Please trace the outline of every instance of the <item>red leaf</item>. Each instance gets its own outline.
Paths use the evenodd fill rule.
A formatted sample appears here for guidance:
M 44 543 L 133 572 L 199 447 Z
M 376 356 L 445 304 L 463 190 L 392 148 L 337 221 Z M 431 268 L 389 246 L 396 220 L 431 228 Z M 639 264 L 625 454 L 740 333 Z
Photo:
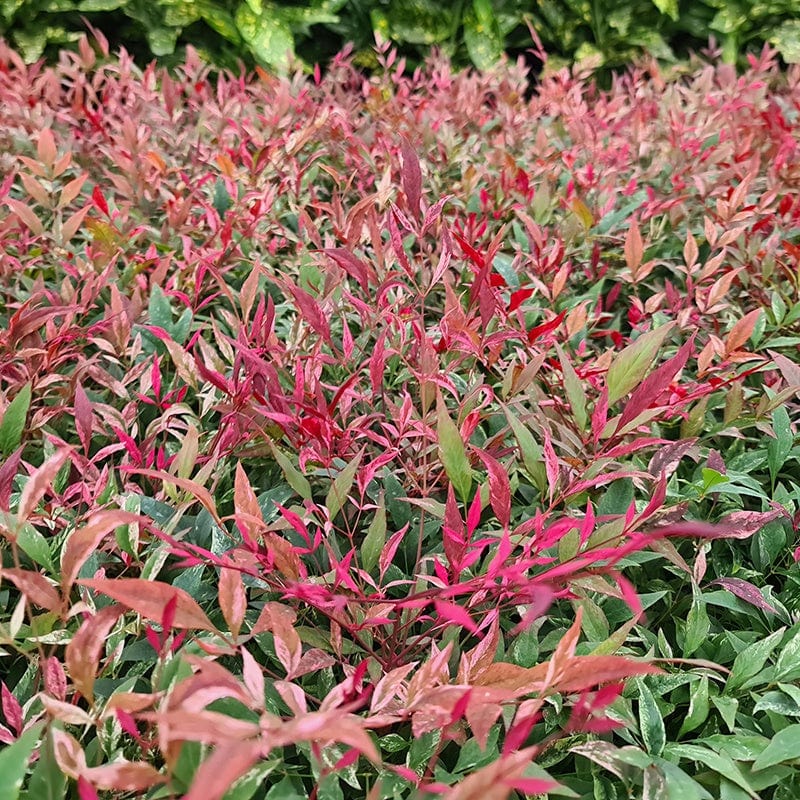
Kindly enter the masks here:
M 291 293 L 301 317 L 327 344 L 332 345 L 330 333 L 330 329 L 326 318 L 316 300 L 307 292 L 290 281 L 286 281 L 286 285 Z
M 634 420 L 667 390 L 672 381 L 678 373 L 685 365 L 692 350 L 694 342 L 692 337 L 680 348 L 676 355 L 654 370 L 639 386 L 632 394 L 624 408 L 617 426 L 617 430 L 622 430 L 626 424 Z
M 635 276 L 642 261 L 643 255 L 643 243 L 638 222 L 634 216 L 631 221 L 624 245 L 624 254 L 627 266 L 631 273 Z
M 771 521 L 782 515 L 781 511 L 774 510 L 769 512 L 741 511 L 733 512 L 716 524 L 697 521 L 683 521 L 656 528 L 652 532 L 662 536 L 689 536 L 712 539 L 723 538 L 745 539 L 750 537 Z
M 13 487 L 13 483 L 19 469 L 23 447 L 21 446 L 8 457 L 0 467 L 0 509 L 6 512 L 10 512 L 10 499 Z
M 507 310 L 509 314 L 521 306 L 523 302 L 531 297 L 535 290 L 531 288 L 521 289 L 511 292 L 510 301 Z
M 568 313 L 565 309 L 552 319 L 532 328 L 528 332 L 528 342 L 531 344 L 538 338 L 558 328 Z
M 382 580 L 389 566 L 391 565 L 397 550 L 409 527 L 408 522 L 402 528 L 390 537 L 383 550 L 379 558 L 379 571 Z
M 173 484 L 194 496 L 197 501 L 205 508 L 220 527 L 225 526 L 218 514 L 214 500 L 209 491 L 199 484 L 189 479 L 183 479 L 158 470 L 129 467 L 122 467 L 122 471 L 141 475 Z
M 462 250 L 462 251 L 473 264 L 480 269 L 485 269 L 486 265 L 484 256 L 467 242 L 461 235 L 456 232 L 453 232 L 453 236 L 459 244 Z
M 118 578 L 116 579 L 89 579 L 77 581 L 79 584 L 108 596 L 149 620 L 162 623 L 165 607 L 175 597 L 176 607 L 173 627 L 178 628 L 207 630 L 213 632 L 217 630 L 193 598 L 182 589 L 165 583 L 134 578 Z
M 99 800 L 99 796 L 94 788 L 82 775 L 78 777 L 77 785 L 79 800 Z
M 94 204 L 101 212 L 107 216 L 109 216 L 109 209 L 107 203 L 99 186 L 100 185 L 95 185 L 92 194 L 92 199 Z
M 471 539 L 472 535 L 480 523 L 480 519 L 482 511 L 482 504 L 480 487 L 478 487 L 468 510 L 466 524 L 467 522 L 467 536 Z
M 150 764 L 143 762 L 117 761 L 95 767 L 88 767 L 83 770 L 82 776 L 99 788 L 107 791 L 122 792 L 135 792 L 144 794 L 147 789 L 167 781 L 167 777 L 161 774 Z

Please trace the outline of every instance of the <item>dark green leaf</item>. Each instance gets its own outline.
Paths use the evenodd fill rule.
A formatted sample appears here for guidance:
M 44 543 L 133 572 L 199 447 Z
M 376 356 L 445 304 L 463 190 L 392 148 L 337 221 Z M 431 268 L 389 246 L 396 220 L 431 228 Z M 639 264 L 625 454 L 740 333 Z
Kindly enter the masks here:
M 7 407 L 0 423 L 0 454 L 7 457 L 19 447 L 24 432 L 32 394 L 31 383 L 26 383 L 16 394 L 11 402 Z

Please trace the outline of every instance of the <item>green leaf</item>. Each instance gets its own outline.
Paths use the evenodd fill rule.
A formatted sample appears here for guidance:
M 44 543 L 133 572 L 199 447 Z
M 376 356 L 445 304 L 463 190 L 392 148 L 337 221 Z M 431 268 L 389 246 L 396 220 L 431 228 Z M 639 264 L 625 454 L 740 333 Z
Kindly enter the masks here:
M 235 16 L 235 21 L 240 34 L 251 50 L 254 56 L 264 64 L 284 73 L 294 52 L 294 37 L 288 24 L 280 17 L 277 7 L 266 3 L 258 14 L 245 2 L 241 2 Z
M 769 636 L 748 646 L 736 656 L 732 669 L 725 686 L 725 692 L 727 693 L 741 686 L 761 671 L 770 655 L 783 637 L 785 628 L 781 628 Z
M 792 638 L 781 649 L 776 661 L 775 674 L 775 679 L 779 681 L 793 681 L 800 678 L 800 630 L 798 630 Z
M 632 480 L 628 478 L 623 478 L 614 481 L 609 485 L 599 502 L 597 508 L 597 516 L 604 516 L 625 515 L 634 499 L 635 495 L 635 489 Z M 596 538 L 593 543 L 597 542 Z
M 773 481 L 784 464 L 794 444 L 794 438 L 788 413 L 784 406 L 780 406 L 774 410 L 772 417 L 772 427 L 775 437 L 768 440 L 767 447 L 768 464 L 771 477 Z
M 464 41 L 473 64 L 480 70 L 488 70 L 502 58 L 504 43 L 500 28 L 490 0 L 473 0 L 472 6 L 467 8 L 463 18 Z
M 5 746 L 0 753 L 0 800 L 15 800 L 19 797 L 25 775 L 27 771 L 29 758 L 39 741 L 39 737 L 43 727 L 43 723 L 38 723 L 27 731 L 13 744 Z
M 54 571 L 52 559 L 47 539 L 37 530 L 31 524 L 25 523 L 19 528 L 16 541 L 18 546 L 36 563 L 52 572 Z
M 510 410 L 505 409 L 505 414 L 519 446 L 524 466 L 526 470 L 539 489 L 543 490 L 547 485 L 547 481 L 543 458 L 543 451 L 531 432 Z
M 48 730 L 39 750 L 39 757 L 28 781 L 28 790 L 21 796 L 29 800 L 63 800 L 66 796 L 66 777 L 59 767 L 55 758 L 51 732 Z
M 693 584 L 693 600 L 687 617 L 683 653 L 684 657 L 690 657 L 703 644 L 707 637 L 710 627 L 710 623 L 705 604 L 702 594 L 697 586 Z
M 574 369 L 560 346 L 556 345 L 564 380 L 564 386 L 571 411 L 580 430 L 585 430 L 587 422 L 587 399 L 583 386 Z
M 684 718 L 678 736 L 680 738 L 685 734 L 697 728 L 705 722 L 708 716 L 710 708 L 709 699 L 709 680 L 707 676 L 703 675 L 700 680 L 693 683 L 690 688 L 690 701 L 688 714 Z
M 398 734 L 391 734 L 391 733 L 380 737 L 379 741 L 380 749 L 385 753 L 395 753 L 407 749 L 410 743 L 404 738 Z
M 666 791 L 665 800 L 712 800 L 712 796 L 698 783 L 679 767 L 666 759 L 656 758 L 654 762 L 664 775 Z
M 30 407 L 32 392 L 31 383 L 26 383 L 17 393 L 6 409 L 0 424 L 0 454 L 7 457 L 19 447 L 25 428 L 28 412 Z
M 179 29 L 162 27 L 156 27 L 147 30 L 145 35 L 152 53 L 156 56 L 163 56 L 172 54 L 175 50 Z
M 344 504 L 352 487 L 356 473 L 360 464 L 363 450 L 348 464 L 342 469 L 333 482 L 326 496 L 325 504 L 330 514 L 331 521 L 333 520 L 339 512 Z
M 663 14 L 667 15 L 674 21 L 678 21 L 679 17 L 679 13 L 678 0 L 652 0 L 657 9 Z
M 264 784 L 266 777 L 280 766 L 280 762 L 276 759 L 264 762 L 253 768 L 243 777 L 236 781 L 230 789 L 224 795 L 223 800 L 250 800 Z
M 668 753 L 674 755 L 701 763 L 737 785 L 753 797 L 757 797 L 755 792 L 744 777 L 739 768 L 730 757 L 701 746 L 689 744 L 684 745 L 677 744 L 669 746 Z
M 225 214 L 233 205 L 233 201 L 228 191 L 224 180 L 220 176 L 215 183 L 213 197 L 213 207 L 217 212 L 221 220 L 224 220 Z
M 713 696 L 711 699 L 712 704 L 716 707 L 723 719 L 723 720 L 731 733 L 735 727 L 736 714 L 738 710 L 739 701 L 734 698 L 723 696 Z
M 470 491 L 472 483 L 472 473 L 465 447 L 458 428 L 448 415 L 444 402 L 439 397 L 437 413 L 437 429 L 439 458 L 444 467 L 448 477 L 463 502 L 467 502 L 470 498 Z
M 520 288 L 519 277 L 513 266 L 514 261 L 513 257 L 505 253 L 497 253 L 494 258 L 492 265 L 493 269 L 498 272 L 505 281 L 507 285 L 512 291 Z
M 622 350 L 613 360 L 606 377 L 609 404 L 614 403 L 628 393 L 644 378 L 666 337 L 674 327 L 674 323 L 668 323 L 642 335 L 631 344 Z
M 82 0 L 78 5 L 78 9 L 82 12 L 104 12 L 117 10 L 125 5 L 126 0 Z
M 299 790 L 289 776 L 285 776 L 280 782 L 276 784 L 267 792 L 265 800 L 307 800 L 307 794 Z
M 164 293 L 160 286 L 154 284 L 150 290 L 150 297 L 148 305 L 148 314 L 150 324 L 171 333 L 173 324 L 173 312 L 169 299 Z
M 753 761 L 762 753 L 769 743 L 768 738 L 755 734 L 747 734 L 740 731 L 735 735 L 731 736 L 720 734 L 714 734 L 703 739 L 703 743 L 724 754 L 736 761 Z
M 379 505 L 375 512 L 361 547 L 361 566 L 368 573 L 377 565 L 385 544 L 387 527 L 386 510 L 382 497 Z
M 303 474 L 295 467 L 287 456 L 276 446 L 272 442 L 268 442 L 274 457 L 289 485 L 304 499 L 310 500 L 312 496 L 312 492 L 310 484 Z
M 792 761 L 800 758 L 800 724 L 793 724 L 780 731 L 775 735 L 762 753 L 758 756 L 753 764 L 754 771 L 766 769 L 786 761 Z
M 795 64 L 800 62 L 800 20 L 796 19 L 789 19 L 784 21 L 780 27 L 773 33 L 769 40 L 779 51 L 785 62 Z
M 639 692 L 639 727 L 647 753 L 653 756 L 660 756 L 664 749 L 666 742 L 666 735 L 664 722 L 653 695 L 642 678 L 638 678 L 636 682 Z
M 785 717 L 794 716 L 800 716 L 800 705 L 793 699 L 783 692 L 779 691 L 769 691 L 759 698 L 758 702 L 754 705 L 754 712 L 769 711 Z

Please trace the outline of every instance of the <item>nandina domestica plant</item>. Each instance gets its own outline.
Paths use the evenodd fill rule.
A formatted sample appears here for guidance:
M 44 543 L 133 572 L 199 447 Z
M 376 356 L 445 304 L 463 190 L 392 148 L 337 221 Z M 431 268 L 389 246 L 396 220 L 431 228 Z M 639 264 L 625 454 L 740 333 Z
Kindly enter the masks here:
M 11 50 L 0 48 L 2 203 L 0 414 L 3 625 L 2 766 L 19 797 L 136 796 L 201 798 L 488 797 L 595 791 L 604 765 L 631 791 L 672 781 L 691 797 L 708 795 L 689 764 L 712 760 L 703 749 L 667 751 L 658 682 L 706 681 L 722 680 L 716 662 L 695 657 L 710 626 L 701 585 L 710 540 L 732 548 L 769 525 L 789 523 L 788 507 L 729 477 L 714 436 L 747 443 L 748 425 L 776 437 L 768 469 L 775 488 L 793 449 L 787 411 L 800 383 L 792 358 L 788 288 L 796 278 L 795 133 L 789 124 L 800 72 L 779 77 L 769 52 L 740 78 L 728 66 L 700 65 L 688 79 L 638 67 L 601 93 L 584 74 L 547 74 L 529 102 L 522 66 L 505 65 L 486 75 L 452 73 L 441 59 L 411 75 L 384 49 L 382 74 L 367 81 L 341 56 L 324 78 L 215 75 L 192 54 L 175 76 L 110 55 L 102 39 L 50 69 L 25 66 Z M 649 631 L 644 608 L 659 601 L 632 581 L 654 560 L 691 583 L 691 621 L 675 631 L 677 657 Z M 724 574 L 732 595 L 775 608 L 750 582 Z

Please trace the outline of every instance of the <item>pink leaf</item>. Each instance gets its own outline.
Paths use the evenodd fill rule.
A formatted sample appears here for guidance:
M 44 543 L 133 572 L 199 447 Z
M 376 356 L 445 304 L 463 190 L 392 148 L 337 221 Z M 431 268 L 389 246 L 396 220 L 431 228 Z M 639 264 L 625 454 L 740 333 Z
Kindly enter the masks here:
M 553 447 L 549 431 L 545 428 L 543 433 L 544 439 L 544 444 L 543 448 L 545 459 L 545 466 L 549 489 L 549 495 L 551 502 L 557 490 L 559 479 L 559 467 L 557 457 Z
M 366 293 L 368 290 L 370 281 L 376 282 L 377 278 L 373 269 L 358 258 L 345 248 L 327 248 L 321 251 L 329 256 L 346 272 L 357 281 L 361 289 Z
M 437 600 L 434 603 L 438 615 L 448 622 L 453 623 L 464 628 L 472 633 L 477 633 L 478 627 L 467 612 L 467 611 L 460 606 L 449 602 Z
M 55 478 L 58 472 L 70 455 L 69 449 L 62 447 L 31 475 L 22 492 L 19 503 L 18 512 L 18 518 L 22 521 L 27 520 L 32 514 L 43 497 L 49 485 Z
M 46 691 L 60 701 L 64 701 L 66 697 L 67 680 L 63 667 L 57 657 L 49 657 L 45 659 L 44 668 L 44 682 Z
M 409 141 L 404 136 L 401 140 L 402 164 L 402 176 L 403 188 L 409 208 L 415 216 L 419 216 L 422 181 L 422 176 L 419 161 L 415 151 Z
M 73 409 L 75 418 L 76 429 L 86 455 L 88 455 L 92 434 L 92 425 L 93 419 L 92 406 L 81 384 L 77 382 L 75 390 L 74 403 Z
M 118 578 L 114 579 L 90 579 L 78 581 L 79 584 L 108 596 L 149 620 L 161 623 L 168 603 L 174 599 L 175 605 L 175 612 L 172 626 L 176 628 L 197 629 L 217 632 L 217 630 L 194 599 L 182 589 L 165 583 L 134 578 Z
M 22 732 L 24 723 L 24 719 L 22 707 L 18 701 L 10 691 L 4 682 L 0 682 L 0 696 L 3 713 L 5 720 L 18 737 Z
M 397 550 L 408 529 L 408 522 L 402 528 L 390 537 L 381 554 L 379 560 L 379 571 L 382 580 L 387 570 L 392 563 Z
M 763 596 L 760 590 L 754 585 L 746 580 L 731 577 L 714 580 L 710 585 L 719 585 L 726 589 L 741 599 L 762 610 L 774 614 L 779 614 L 778 610 L 767 601 Z
M 289 281 L 286 284 L 294 300 L 301 317 L 327 344 L 331 345 L 330 329 L 326 318 L 316 300 L 307 292 Z
M 218 746 L 212 754 L 204 760 L 195 774 L 189 792 L 183 796 L 183 800 L 220 800 L 230 790 L 231 786 L 251 768 L 259 759 L 264 746 L 258 741 L 245 741 L 228 743 Z
M 511 507 L 511 495 L 510 484 L 507 471 L 498 461 L 483 450 L 475 448 L 477 454 L 486 466 L 489 476 L 490 502 L 496 517 L 504 528 L 508 527 L 510 521 Z

